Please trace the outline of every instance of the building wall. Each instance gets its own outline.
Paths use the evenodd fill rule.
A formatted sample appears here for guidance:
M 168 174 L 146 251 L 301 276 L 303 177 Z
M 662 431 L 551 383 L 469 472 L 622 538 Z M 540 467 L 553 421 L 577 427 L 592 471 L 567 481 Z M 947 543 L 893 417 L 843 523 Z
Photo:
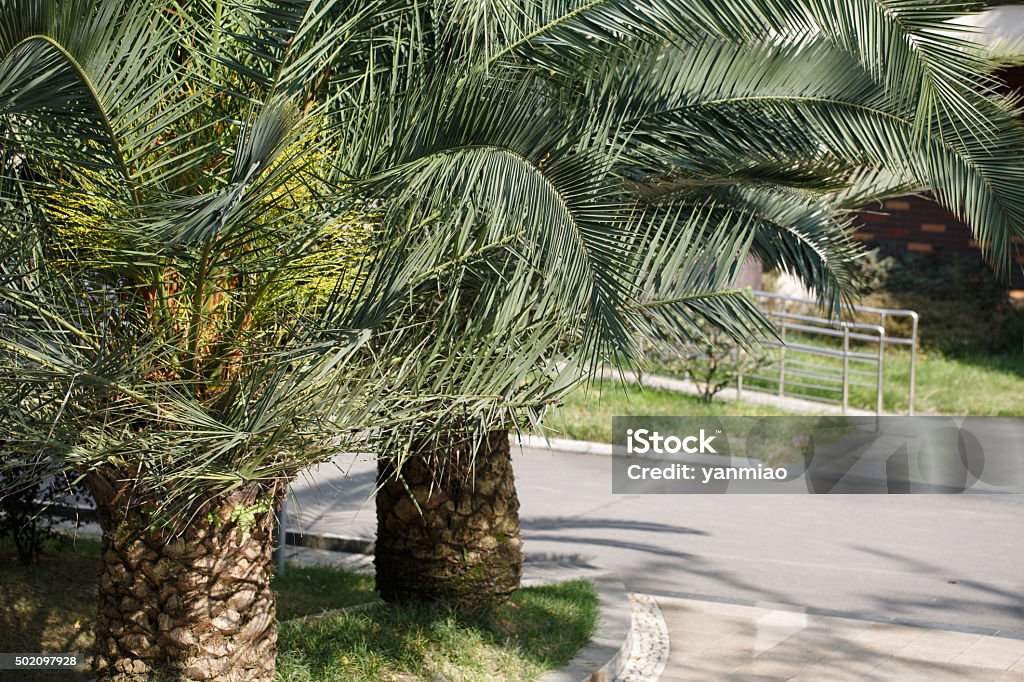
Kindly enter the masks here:
M 942 261 L 951 255 L 980 255 L 980 245 L 975 239 L 969 228 L 939 205 L 925 196 L 909 196 L 888 200 L 881 204 L 866 207 L 858 217 L 858 228 L 853 237 L 869 245 L 874 244 L 896 250 L 917 253 Z M 1024 251 L 1020 247 L 1019 238 L 1014 260 L 1011 278 L 1007 285 L 1009 289 L 1024 289 Z

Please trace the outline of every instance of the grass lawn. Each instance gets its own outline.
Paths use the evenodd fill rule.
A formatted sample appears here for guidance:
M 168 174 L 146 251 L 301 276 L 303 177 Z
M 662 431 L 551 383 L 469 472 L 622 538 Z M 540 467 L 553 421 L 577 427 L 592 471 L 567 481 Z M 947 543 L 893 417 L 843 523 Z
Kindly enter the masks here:
M 960 357 L 949 357 L 936 352 L 920 351 L 918 362 L 916 412 L 982 416 L 1024 416 L 1024 354 Z M 907 404 L 906 388 L 909 383 L 910 353 L 902 350 L 887 353 L 884 390 L 886 410 L 905 412 Z
M 648 415 L 653 416 L 769 416 L 793 414 L 767 406 L 718 401 L 707 404 L 692 396 L 671 391 L 601 380 L 589 389 L 581 389 L 570 395 L 561 406 L 552 410 L 545 416 L 544 425 L 550 437 L 611 443 L 612 416 Z
M 306 622 L 282 624 L 279 648 L 279 680 L 434 680 L 439 673 L 449 680 L 491 679 L 492 673 L 505 680 L 531 679 L 566 662 L 591 636 L 597 618 L 597 598 L 588 582 L 522 589 L 511 602 L 485 616 L 463 617 L 439 609 L 396 607 L 381 604 L 358 612 L 313 619 L 324 611 L 377 601 L 372 577 L 335 568 L 290 566 L 283 575 L 274 579 L 279 620 L 307 616 Z M 95 539 L 81 538 L 63 547 L 50 546 L 35 566 L 22 567 L 11 542 L 0 540 L 0 650 L 11 652 L 89 652 L 93 644 L 92 628 L 97 604 L 96 582 L 100 563 L 100 543 Z M 89 670 L 75 671 L 19 671 L 18 680 L 90 680 Z
M 1024 354 L 966 357 L 951 357 L 933 352 L 921 351 L 918 359 L 916 413 L 927 413 L 984 416 L 1024 416 Z M 550 437 L 611 443 L 611 420 L 613 416 L 647 415 L 654 416 L 775 416 L 792 414 L 771 407 L 717 400 L 708 405 L 695 397 L 670 391 L 600 380 L 590 389 L 581 389 L 570 395 L 561 406 L 550 411 L 543 421 Z M 884 397 L 886 411 L 903 412 L 907 409 L 910 366 L 910 353 L 903 349 L 888 349 L 886 357 Z M 850 397 L 851 407 L 874 409 L 875 389 L 853 387 Z M 756 389 L 756 382 L 748 378 L 747 388 Z M 816 361 L 827 363 L 831 359 L 818 357 Z M 834 393 L 825 396 L 836 398 Z
M 402 607 L 381 604 L 368 609 L 335 615 L 306 622 L 289 622 L 281 628 L 278 676 L 282 681 L 361 682 L 428 680 L 472 681 L 501 680 L 531 680 L 566 663 L 592 634 L 597 622 L 598 600 L 592 586 L 583 580 L 554 585 L 526 588 L 516 593 L 510 602 L 487 614 L 459 615 L 442 608 L 428 606 Z
M 921 350 L 918 359 L 915 411 L 919 414 L 927 413 L 981 416 L 1024 416 L 1024 354 L 980 356 L 947 356 L 937 352 Z M 907 410 L 910 372 L 910 351 L 903 348 L 888 348 L 885 359 L 884 407 L 885 411 L 902 413 Z M 874 410 L 876 391 L 873 377 L 867 380 L 871 387 L 851 387 L 850 402 L 851 407 Z M 840 359 L 798 354 L 791 351 L 790 357 L 803 361 L 812 361 L 823 367 L 830 367 L 838 374 L 842 365 Z M 839 383 L 837 378 L 836 391 L 820 393 L 832 399 L 838 398 Z M 856 365 L 857 369 L 875 370 L 875 365 Z M 763 374 L 773 375 L 777 370 L 773 367 L 763 370 Z M 758 383 L 750 378 L 746 385 L 754 389 Z M 778 384 L 764 384 L 765 389 L 774 390 Z M 814 344 L 812 340 L 800 339 L 799 343 Z M 808 393 L 815 392 L 808 389 L 799 389 Z
M 298 567 L 289 565 L 283 574 L 274 577 L 273 587 L 279 596 L 276 603 L 278 620 L 284 620 L 365 603 L 377 600 L 373 577 L 369 575 L 356 573 L 325 566 Z

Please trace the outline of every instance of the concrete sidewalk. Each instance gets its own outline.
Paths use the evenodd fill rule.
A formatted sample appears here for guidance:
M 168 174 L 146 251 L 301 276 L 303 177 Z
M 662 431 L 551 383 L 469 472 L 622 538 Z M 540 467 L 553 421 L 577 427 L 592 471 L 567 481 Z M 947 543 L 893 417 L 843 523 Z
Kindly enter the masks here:
M 658 603 L 667 625 L 672 646 L 661 681 L 780 680 L 807 682 L 870 680 L 973 681 L 977 680 L 1024 681 L 1024 641 L 1012 639 L 859 620 L 813 615 L 791 611 L 694 600 L 658 597 Z

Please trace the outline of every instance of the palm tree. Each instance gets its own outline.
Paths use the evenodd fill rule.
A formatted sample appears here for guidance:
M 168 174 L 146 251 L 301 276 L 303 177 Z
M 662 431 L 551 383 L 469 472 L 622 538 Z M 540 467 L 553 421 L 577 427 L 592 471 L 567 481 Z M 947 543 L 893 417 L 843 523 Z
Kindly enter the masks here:
M 579 326 L 551 338 L 547 350 L 501 359 L 521 365 L 520 384 L 498 385 L 496 395 L 516 394 L 536 424 L 546 406 L 575 388 L 601 360 L 620 365 L 638 362 L 638 339 L 677 346 L 695 316 L 710 318 L 741 338 L 758 329 L 758 317 L 731 287 L 732 268 L 750 251 L 766 264 L 799 275 L 829 309 L 856 293 L 855 264 L 862 250 L 851 238 L 850 211 L 873 199 L 925 188 L 972 227 L 996 269 L 1007 270 L 1013 237 L 1022 235 L 1022 130 L 1015 103 L 995 95 L 992 65 L 950 33 L 947 23 L 978 3 L 937 5 L 931 2 L 788 0 L 606 2 L 453 3 L 428 14 L 417 48 L 427 56 L 395 86 L 413 106 L 389 118 L 387 135 L 377 131 L 366 138 L 398 137 L 400 144 L 371 158 L 369 176 L 399 179 L 390 189 L 404 216 L 445 210 L 452 224 L 484 217 L 501 231 L 537 234 L 533 246 L 564 261 L 562 269 L 541 261 L 527 291 L 567 286 L 558 276 L 569 271 L 580 296 L 568 304 L 540 300 L 530 310 L 558 321 L 569 310 L 580 310 Z M 517 588 L 522 558 L 516 499 L 505 429 L 523 422 L 490 411 L 436 426 L 443 437 L 417 442 L 378 460 L 376 583 L 384 599 L 437 599 L 472 605 L 502 597 Z M 520 94 L 473 92 L 463 102 L 464 90 L 480 72 L 519 84 Z M 455 337 L 449 346 L 459 355 L 475 352 Z M 459 309 L 468 326 L 480 318 L 471 310 Z M 463 359 L 466 377 L 478 366 Z M 458 289 L 439 299 L 451 305 Z M 453 393 L 463 375 L 452 374 Z
M 276 634 L 269 559 L 273 512 L 288 482 L 307 466 L 376 440 L 375 430 L 461 408 L 459 400 L 439 401 L 402 393 L 422 367 L 390 361 L 406 344 L 406 293 L 450 273 L 447 250 L 427 244 L 395 272 L 382 272 L 407 245 L 376 225 L 375 212 L 352 187 L 337 181 L 337 104 L 371 66 L 367 58 L 384 4 L 343 12 L 293 3 L 227 16 L 218 24 L 198 19 L 221 5 L 166 8 L 155 3 L 22 1 L 5 3 L 0 18 L 0 162 L 0 305 L 4 313 L 0 346 L 4 470 L 33 463 L 46 472 L 71 471 L 89 486 L 104 530 L 95 666 L 103 679 L 272 679 Z M 325 50 L 338 74 L 318 82 Z M 328 28 L 353 34 L 347 41 L 324 33 Z
M 541 412 L 586 378 L 599 362 L 637 354 L 630 344 L 658 310 L 654 299 L 673 290 L 667 286 L 645 292 L 638 287 L 643 273 L 673 272 L 685 298 L 671 294 L 680 315 L 705 305 L 707 315 L 741 333 L 760 322 L 755 310 L 738 292 L 722 291 L 731 271 L 741 263 L 752 234 L 742 219 L 733 220 L 734 232 L 716 232 L 696 214 L 675 221 L 667 211 L 643 211 L 611 172 L 616 157 L 603 134 L 594 135 L 589 113 L 558 105 L 546 83 L 509 72 L 494 86 L 494 68 L 482 83 L 418 77 L 412 103 L 427 99 L 435 120 L 428 129 L 410 113 L 392 119 L 410 122 L 424 138 L 409 140 L 370 174 L 381 185 L 375 189 L 403 221 L 409 216 L 445 214 L 444 234 L 431 235 L 431 242 L 454 238 L 466 243 L 480 230 L 513 239 L 514 250 L 495 251 L 466 266 L 439 291 L 428 291 L 423 313 L 436 333 L 434 348 L 417 359 L 437 358 L 436 369 L 410 390 L 413 394 L 468 395 L 475 384 L 496 398 L 447 421 L 438 421 L 419 438 L 395 436 L 407 446 L 381 453 L 378 465 L 377 589 L 386 600 L 433 599 L 474 606 L 507 596 L 518 586 L 522 559 L 507 429 L 538 422 Z M 451 225 L 461 226 L 468 233 L 451 232 Z

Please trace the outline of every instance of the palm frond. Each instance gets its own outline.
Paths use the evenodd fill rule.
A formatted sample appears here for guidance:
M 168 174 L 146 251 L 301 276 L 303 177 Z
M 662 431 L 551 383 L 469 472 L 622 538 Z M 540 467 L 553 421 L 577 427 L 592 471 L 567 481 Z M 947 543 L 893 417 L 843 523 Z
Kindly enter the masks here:
M 649 56 L 611 64 L 588 98 L 592 104 L 609 101 L 624 129 L 631 130 L 625 157 L 633 160 L 620 171 L 647 192 L 719 192 L 723 187 L 768 185 L 817 192 L 822 196 L 853 197 L 849 191 L 835 192 L 845 184 L 862 184 L 856 194 L 865 199 L 862 169 L 891 176 L 890 187 L 933 190 L 938 200 L 972 227 L 997 269 L 1004 272 L 1010 260 L 1007 246 L 1024 226 L 1024 195 L 1019 191 L 1024 165 L 1005 152 L 1024 144 L 1021 124 L 1011 103 L 975 93 L 975 110 L 988 121 L 981 129 L 956 123 L 945 110 L 935 115 L 923 133 L 919 131 L 919 112 L 902 101 L 900 93 L 890 91 L 848 54 L 818 40 L 751 48 L 713 42 L 683 50 L 668 48 Z M 621 89 L 627 94 L 620 100 L 608 96 Z
M 659 344 L 676 348 L 694 341 L 692 335 L 700 318 L 723 330 L 736 343 L 749 346 L 772 334 L 771 325 L 751 298 L 734 284 L 761 226 L 757 218 L 711 203 L 696 208 L 681 202 L 649 208 L 641 220 L 642 229 L 638 232 L 645 248 L 639 252 L 636 273 L 641 294 L 632 305 L 644 314 L 644 323 L 635 333 Z

